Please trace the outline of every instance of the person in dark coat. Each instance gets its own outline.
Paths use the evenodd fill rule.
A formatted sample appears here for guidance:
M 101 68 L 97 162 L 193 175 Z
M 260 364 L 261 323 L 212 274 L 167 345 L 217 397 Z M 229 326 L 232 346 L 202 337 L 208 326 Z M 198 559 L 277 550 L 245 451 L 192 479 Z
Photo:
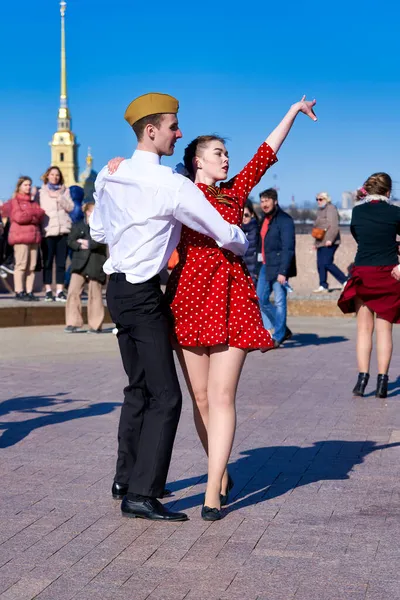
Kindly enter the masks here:
M 243 258 L 246 265 L 255 285 L 257 284 L 258 274 L 258 264 L 257 257 L 259 245 L 260 229 L 257 216 L 254 211 L 253 204 L 250 200 L 247 200 L 244 209 L 242 221 L 242 229 L 245 233 L 249 243 L 248 249 Z
M 287 301 L 288 279 L 297 275 L 295 252 L 295 230 L 293 218 L 279 207 L 277 191 L 271 187 L 260 194 L 260 204 L 263 214 L 260 235 L 260 245 L 262 260 L 262 265 L 259 275 L 257 287 L 264 327 L 270 331 L 274 329 L 273 339 L 275 348 L 291 337 L 292 333 L 286 324 L 287 316 Z M 271 303 L 270 298 L 272 291 L 274 295 L 274 304 Z
M 88 219 L 94 208 L 94 200 L 88 200 L 83 206 L 84 219 L 73 224 L 68 239 L 68 245 L 73 251 L 71 267 L 71 275 L 66 306 L 66 333 L 75 333 L 83 326 L 81 295 L 86 281 L 89 285 L 88 296 L 88 320 L 89 328 L 88 333 L 100 333 L 105 314 L 102 293 L 102 287 L 106 281 L 106 275 L 102 269 L 107 257 L 107 249 L 106 245 L 98 243 L 90 238 Z
M 73 224 L 80 222 L 84 219 L 84 214 L 82 208 L 84 200 L 84 190 L 81 186 L 76 185 L 69 187 L 70 196 L 74 203 L 74 208 L 69 215 L 71 219 Z M 66 270 L 65 275 L 64 285 L 67 290 L 70 284 L 71 274 L 71 263 Z M 68 246 L 68 250 L 67 257 L 71 260 L 73 252 L 72 248 Z

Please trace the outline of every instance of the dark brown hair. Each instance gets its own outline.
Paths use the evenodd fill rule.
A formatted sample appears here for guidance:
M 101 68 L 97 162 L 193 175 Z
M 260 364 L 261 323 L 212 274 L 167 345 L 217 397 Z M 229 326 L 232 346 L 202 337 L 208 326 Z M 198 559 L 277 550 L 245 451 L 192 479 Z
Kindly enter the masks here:
M 133 131 L 134 131 L 139 142 L 142 140 L 144 131 L 146 126 L 150 124 L 159 129 L 160 129 L 161 124 L 164 114 L 152 114 L 154 115 L 149 115 L 142 118 L 135 122 L 132 126 Z
M 217 135 L 202 135 L 194 139 L 186 148 L 184 154 L 184 164 L 191 178 L 194 179 L 194 173 L 193 160 L 198 154 L 199 149 L 205 149 L 208 143 L 214 141 L 218 141 L 224 144 L 227 143 L 225 139 Z
M 44 184 L 47 184 L 48 182 L 48 177 L 51 170 L 55 169 L 59 172 L 60 178 L 59 184 L 62 185 L 64 185 L 64 178 L 60 169 L 58 166 L 50 166 L 42 176 L 41 179 L 43 180 Z
M 247 199 L 247 200 L 244 206 L 244 210 L 246 210 L 247 209 L 251 214 L 253 219 L 254 217 L 257 221 L 258 223 L 259 219 L 257 214 L 255 211 L 253 203 L 250 199 Z
M 13 195 L 13 198 L 19 193 L 19 189 L 23 182 L 28 180 L 29 181 L 30 181 L 32 185 L 32 179 L 28 176 L 20 176 L 18 179 Z
M 259 196 L 260 199 L 265 198 L 269 198 L 275 201 L 279 200 L 278 199 L 278 195 L 277 192 L 275 188 L 268 188 L 260 193 Z
M 357 200 L 361 200 L 367 195 L 387 195 L 388 191 L 390 193 L 392 189 L 392 180 L 390 176 L 386 173 L 382 172 L 378 172 L 373 174 L 366 180 L 361 188 L 357 192 Z

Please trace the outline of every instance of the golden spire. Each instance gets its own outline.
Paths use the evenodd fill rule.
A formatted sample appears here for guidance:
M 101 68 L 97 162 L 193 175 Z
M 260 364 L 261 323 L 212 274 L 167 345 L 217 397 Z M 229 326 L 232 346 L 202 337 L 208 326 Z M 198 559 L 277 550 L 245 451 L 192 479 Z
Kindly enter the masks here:
M 86 163 L 87 167 L 91 168 L 92 162 L 93 162 L 93 158 L 91 154 L 91 147 L 88 147 L 88 151 L 86 159 Z
M 64 102 L 65 107 L 67 103 L 67 91 L 66 68 L 66 62 L 65 39 L 65 16 L 66 4 L 65 0 L 60 1 L 61 25 L 61 96 L 60 94 L 61 106 Z
M 66 61 L 65 27 L 65 20 L 66 2 L 65 0 L 61 0 L 60 4 L 61 24 L 61 80 L 60 103 L 60 107 L 58 113 L 58 130 L 70 130 L 70 116 L 67 103 L 67 84 Z
M 78 168 L 77 153 L 78 145 L 71 129 L 71 119 L 67 103 L 67 93 L 65 37 L 65 22 L 66 0 L 61 0 L 60 4 L 61 26 L 61 78 L 60 105 L 58 111 L 58 117 L 57 130 L 54 134 L 50 143 L 51 149 L 51 164 L 60 168 L 64 177 L 65 183 L 67 187 L 74 185 L 77 180 L 78 174 Z

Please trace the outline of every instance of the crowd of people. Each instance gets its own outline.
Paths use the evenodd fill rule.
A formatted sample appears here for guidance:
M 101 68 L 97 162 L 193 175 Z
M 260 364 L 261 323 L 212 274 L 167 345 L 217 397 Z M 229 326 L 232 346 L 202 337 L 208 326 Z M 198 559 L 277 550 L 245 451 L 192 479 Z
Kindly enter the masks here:
M 289 279 L 296 276 L 295 226 L 292 218 L 279 205 L 277 191 L 272 187 L 260 193 L 260 222 L 248 197 L 268 169 L 277 161 L 277 155 L 300 112 L 315 120 L 315 101 L 297 101 L 238 174 L 228 180 L 229 156 L 224 138 L 214 135 L 200 135 L 187 145 L 180 173 L 160 164 L 162 156 L 172 156 L 176 143 L 182 136 L 178 121 L 178 100 L 165 94 L 147 94 L 132 101 L 124 116 L 136 135 L 138 145 L 131 159 L 116 158 L 103 168 L 96 181 L 96 201 L 83 198 L 78 189 L 66 189 L 59 169 L 51 166 L 43 176 L 43 187 L 33 193 L 30 177 L 19 178 L 13 198 L 2 209 L 9 225 L 8 242 L 14 249 L 14 273 L 16 298 L 34 301 L 33 280 L 41 249 L 46 300 L 66 302 L 66 333 L 76 333 L 83 325 L 81 299 L 85 283 L 89 284 L 88 316 L 90 332 L 100 332 L 104 316 L 102 289 L 108 275 L 107 304 L 116 328 L 121 358 L 128 379 L 119 422 L 117 464 L 112 490 L 113 498 L 120 499 L 123 516 L 166 521 L 185 521 L 188 515 L 168 509 L 157 500 L 168 494 L 165 485 L 183 399 L 172 353 L 175 349 L 192 399 L 194 424 L 208 460 L 208 479 L 201 516 L 205 521 L 220 520 L 234 483 L 227 467 L 236 431 L 236 391 L 248 352 L 258 350 L 264 353 L 277 348 L 293 335 L 287 325 L 287 294 L 291 289 Z M 317 194 L 318 213 L 312 232 L 320 282 L 317 293 L 326 293 L 328 271 L 343 287 L 338 304 L 342 311 L 357 313 L 357 354 L 359 373 L 353 396 L 363 396 L 368 383 L 374 326 L 377 331 L 378 376 L 375 397 L 386 398 L 388 390 L 388 374 L 392 352 L 392 324 L 400 322 L 400 272 L 396 240 L 400 230 L 400 209 L 389 202 L 393 183 L 387 173 L 374 173 L 361 187 L 350 229 L 359 247 L 349 279 L 333 262 L 340 240 L 338 214 L 327 192 Z M 169 265 L 172 269 L 164 295 L 160 290 L 160 274 Z M 72 253 L 68 274 L 66 268 L 68 251 Z M 53 295 L 52 278 L 54 269 L 56 290 Z M 68 296 L 63 292 L 68 279 Z
M 14 282 L 15 300 L 25 302 L 34 302 L 40 299 L 34 292 L 35 274 L 41 271 L 45 294 L 44 301 L 66 303 L 66 325 L 65 332 L 69 333 L 78 331 L 83 324 L 81 296 L 86 282 L 88 286 L 88 313 L 89 333 L 101 333 L 104 316 L 102 288 L 106 281 L 106 276 L 102 268 L 106 258 L 107 250 L 105 245 L 98 244 L 91 239 L 89 233 L 88 218 L 93 209 L 94 203 L 93 198 L 85 198 L 83 189 L 76 185 L 66 188 L 61 170 L 55 166 L 50 166 L 42 176 L 43 185 L 38 189 L 32 185 L 32 179 L 27 176 L 19 176 L 12 198 L 1 206 L 0 243 L 0 276 L 4 278 L 13 275 Z

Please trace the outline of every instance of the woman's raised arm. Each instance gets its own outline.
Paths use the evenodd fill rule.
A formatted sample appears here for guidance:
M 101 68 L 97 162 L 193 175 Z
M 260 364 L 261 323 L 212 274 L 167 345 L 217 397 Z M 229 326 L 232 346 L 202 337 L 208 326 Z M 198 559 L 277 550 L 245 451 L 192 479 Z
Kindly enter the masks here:
M 306 101 L 306 96 L 303 96 L 300 102 L 293 104 L 285 116 L 279 124 L 270 134 L 266 139 L 266 143 L 277 153 L 285 140 L 298 114 L 301 112 L 310 117 L 314 121 L 318 121 L 313 109 L 316 103 L 315 99 L 311 101 Z

